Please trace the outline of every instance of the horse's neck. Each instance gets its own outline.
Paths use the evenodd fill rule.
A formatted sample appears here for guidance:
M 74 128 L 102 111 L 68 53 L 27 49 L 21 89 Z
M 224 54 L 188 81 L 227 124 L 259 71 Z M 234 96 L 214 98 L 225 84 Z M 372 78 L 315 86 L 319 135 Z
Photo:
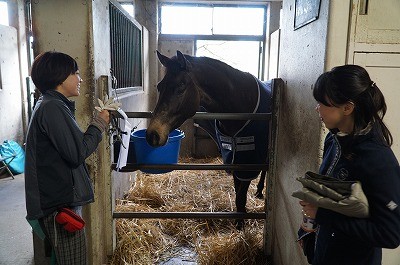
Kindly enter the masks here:
M 203 96 L 201 102 L 202 106 L 209 112 L 238 113 L 248 113 L 253 111 L 257 103 L 258 97 L 257 85 L 255 79 L 252 77 L 245 80 L 238 79 L 221 82 L 208 83 L 205 85 L 201 85 L 202 93 Z

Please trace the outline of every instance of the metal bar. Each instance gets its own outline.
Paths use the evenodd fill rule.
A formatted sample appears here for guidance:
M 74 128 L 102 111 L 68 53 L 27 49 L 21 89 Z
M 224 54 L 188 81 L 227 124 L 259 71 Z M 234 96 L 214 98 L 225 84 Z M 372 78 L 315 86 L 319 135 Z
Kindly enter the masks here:
M 113 218 L 136 218 L 159 219 L 266 219 L 266 213 L 250 213 L 228 212 L 113 212 Z
M 208 119 L 229 120 L 270 120 L 272 115 L 271 113 L 216 113 L 200 112 L 196 112 L 196 114 L 192 117 L 190 119 Z M 127 117 L 130 118 L 150 118 L 153 116 L 152 112 L 126 112 Z M 122 117 L 118 112 L 114 111 L 113 110 L 112 114 L 117 117 L 122 118 Z
M 265 37 L 262 35 L 225 35 L 221 34 L 207 35 L 199 35 L 179 34 L 160 34 L 159 37 L 160 40 L 215 40 L 236 41 L 262 41 Z
M 268 164 L 189 164 L 191 163 L 185 164 L 137 164 L 127 163 L 127 165 L 118 171 L 121 172 L 131 172 L 137 170 L 145 169 L 150 170 L 158 169 L 173 170 L 223 170 L 244 171 L 249 171 L 268 170 Z M 116 165 L 114 162 L 111 169 L 116 170 Z

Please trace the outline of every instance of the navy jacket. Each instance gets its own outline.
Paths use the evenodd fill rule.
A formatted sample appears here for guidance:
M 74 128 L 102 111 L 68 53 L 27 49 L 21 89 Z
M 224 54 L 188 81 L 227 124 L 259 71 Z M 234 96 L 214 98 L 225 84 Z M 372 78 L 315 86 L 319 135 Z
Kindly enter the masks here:
M 36 105 L 29 125 L 26 143 L 25 184 L 27 219 L 39 219 L 55 211 L 60 207 L 69 206 L 80 206 L 94 201 L 94 193 L 85 162 L 86 158 L 94 152 L 102 138 L 102 131 L 96 126 L 90 125 L 85 133 L 81 131 L 75 120 L 74 111 L 74 104 L 61 94 L 53 90 L 46 92 Z
M 360 181 L 369 203 L 370 211 L 370 217 L 366 219 L 348 217 L 320 207 L 317 212 L 316 222 L 320 225 L 316 235 L 313 265 L 376 265 L 381 264 L 382 254 L 382 248 L 396 248 L 400 243 L 400 169 L 398 161 L 390 148 L 382 144 L 375 130 L 373 129 L 365 135 L 357 135 L 353 141 L 349 136 L 338 136 L 329 132 L 325 140 L 323 161 L 320 168 L 320 174 L 328 175 L 341 180 L 356 180 Z M 349 155 L 344 155 L 342 148 L 347 141 L 351 141 L 352 150 Z

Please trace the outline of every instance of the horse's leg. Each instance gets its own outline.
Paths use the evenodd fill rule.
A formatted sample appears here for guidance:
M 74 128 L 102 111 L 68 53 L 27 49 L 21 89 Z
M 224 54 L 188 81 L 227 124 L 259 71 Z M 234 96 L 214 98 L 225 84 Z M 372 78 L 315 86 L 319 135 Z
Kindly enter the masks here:
M 257 185 L 257 190 L 255 194 L 255 197 L 261 199 L 263 199 L 263 191 L 265 182 L 266 172 L 267 171 L 262 171 L 261 174 L 260 179 Z
M 242 181 L 234 177 L 235 190 L 236 196 L 235 200 L 236 206 L 236 210 L 237 212 L 246 213 L 247 194 L 250 184 L 251 181 Z M 241 230 L 244 226 L 244 220 L 242 219 L 237 219 L 236 222 L 236 227 Z

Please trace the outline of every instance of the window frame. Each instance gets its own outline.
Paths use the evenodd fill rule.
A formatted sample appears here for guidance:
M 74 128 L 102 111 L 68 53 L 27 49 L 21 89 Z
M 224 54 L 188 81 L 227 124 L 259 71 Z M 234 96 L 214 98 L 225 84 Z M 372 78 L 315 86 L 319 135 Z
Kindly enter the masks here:
M 209 40 L 232 41 L 259 41 L 261 45 L 259 53 L 258 74 L 258 78 L 264 80 L 265 66 L 266 51 L 267 43 L 267 39 L 266 35 L 267 29 L 268 3 L 246 4 L 230 4 L 226 3 L 222 4 L 217 2 L 203 3 L 184 2 L 164 1 L 160 1 L 158 9 L 158 23 L 160 27 L 159 30 L 159 40 L 166 40 L 170 41 L 179 40 L 190 40 L 194 42 L 194 50 L 197 51 L 197 40 Z M 242 8 L 253 7 L 260 8 L 264 9 L 264 14 L 265 22 L 263 26 L 263 35 L 243 35 L 221 34 L 202 35 L 190 34 L 167 34 L 161 33 L 161 29 L 162 25 L 161 20 L 161 10 L 164 5 L 184 6 L 191 7 L 237 7 Z

